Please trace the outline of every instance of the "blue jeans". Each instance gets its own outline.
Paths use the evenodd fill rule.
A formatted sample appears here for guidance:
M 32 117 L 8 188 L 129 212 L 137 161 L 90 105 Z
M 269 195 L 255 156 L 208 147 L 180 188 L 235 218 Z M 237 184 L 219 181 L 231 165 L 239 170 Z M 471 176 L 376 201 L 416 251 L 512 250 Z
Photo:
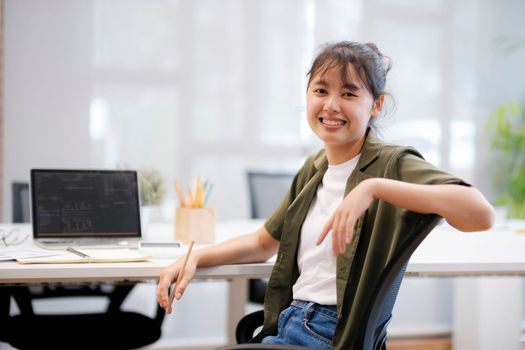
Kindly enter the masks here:
M 283 310 L 279 316 L 278 325 L 278 336 L 266 336 L 261 342 L 267 344 L 280 344 L 297 345 L 322 349 L 331 349 L 333 336 L 337 322 L 337 315 L 336 306 L 326 305 L 321 305 L 311 302 L 294 300 L 289 307 Z

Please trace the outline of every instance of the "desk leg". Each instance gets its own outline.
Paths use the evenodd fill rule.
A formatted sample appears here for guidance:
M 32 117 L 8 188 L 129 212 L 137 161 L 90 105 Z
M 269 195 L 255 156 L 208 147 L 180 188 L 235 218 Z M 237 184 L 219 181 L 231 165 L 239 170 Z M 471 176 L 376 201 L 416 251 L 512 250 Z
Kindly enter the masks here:
M 229 298 L 228 329 L 228 344 L 236 344 L 235 330 L 238 322 L 246 313 L 247 295 L 248 288 L 246 279 L 232 279 L 229 283 Z
M 518 350 L 520 346 L 521 329 L 523 314 L 523 281 L 521 277 L 468 277 L 455 279 L 453 337 L 453 348 L 463 350 L 491 350 L 495 349 Z

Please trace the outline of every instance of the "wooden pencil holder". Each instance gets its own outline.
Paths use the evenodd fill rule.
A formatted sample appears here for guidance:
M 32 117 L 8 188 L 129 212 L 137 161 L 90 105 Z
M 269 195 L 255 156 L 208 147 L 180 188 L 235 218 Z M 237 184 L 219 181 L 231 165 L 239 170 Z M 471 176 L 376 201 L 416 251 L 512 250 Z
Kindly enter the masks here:
M 175 229 L 175 239 L 180 242 L 188 244 L 193 240 L 197 244 L 207 244 L 214 243 L 215 239 L 215 234 L 216 212 L 215 208 L 187 208 L 182 207 L 176 208 Z

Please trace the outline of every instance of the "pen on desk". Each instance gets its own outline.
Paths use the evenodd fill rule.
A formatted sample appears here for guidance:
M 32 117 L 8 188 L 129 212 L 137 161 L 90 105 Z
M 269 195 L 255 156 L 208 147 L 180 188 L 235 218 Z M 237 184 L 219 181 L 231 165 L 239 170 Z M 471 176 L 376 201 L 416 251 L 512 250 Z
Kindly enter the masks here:
M 194 241 L 191 241 L 188 250 L 186 254 L 180 271 L 176 281 L 175 286 L 174 286 L 171 294 L 169 297 L 169 307 L 167 312 L 169 315 L 172 311 L 172 305 L 173 301 L 174 301 L 176 288 L 178 287 L 180 281 L 182 280 L 187 262 L 192 250 L 193 244 L 194 246 Z
M 210 195 L 211 191 L 213 187 L 213 184 L 211 183 L 207 183 L 207 186 L 205 190 L 205 196 L 203 204 L 205 206 L 207 205 L 208 199 Z
M 87 255 L 71 247 L 68 247 L 66 250 L 75 254 L 81 257 L 85 258 L 89 258 L 89 255 Z

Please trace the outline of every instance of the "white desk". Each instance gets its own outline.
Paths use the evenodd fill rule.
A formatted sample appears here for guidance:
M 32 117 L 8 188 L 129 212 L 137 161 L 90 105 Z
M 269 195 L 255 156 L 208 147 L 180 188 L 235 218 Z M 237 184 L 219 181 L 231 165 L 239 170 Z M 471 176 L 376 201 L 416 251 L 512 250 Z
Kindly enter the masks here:
M 511 221 L 503 227 L 496 227 L 487 232 L 461 233 L 445 225 L 436 228 L 414 253 L 407 268 L 407 276 L 456 276 L 454 282 L 453 341 L 454 350 L 483 350 L 502 349 L 519 350 L 522 330 L 523 310 L 523 277 L 525 273 L 525 234 L 516 232 L 518 228 L 525 229 L 525 222 Z
M 458 231 L 445 224 L 438 226 L 421 244 L 412 256 L 407 269 L 407 275 L 418 276 L 503 276 L 525 275 L 525 234 L 516 233 L 518 228 L 525 228 L 525 222 L 515 221 L 509 221 L 504 227 L 500 226 L 486 232 L 464 233 Z
M 518 349 L 521 332 L 523 288 L 521 276 L 525 275 L 525 235 L 516 233 L 512 229 L 525 223 L 513 222 L 507 227 L 480 233 L 461 233 L 442 225 L 436 228 L 414 253 L 407 268 L 406 276 L 456 276 L 453 347 L 460 350 L 477 349 Z M 14 262 L 0 262 L 0 284 L 15 283 L 72 282 L 103 281 L 157 281 L 160 270 L 174 260 L 168 259 L 154 259 L 149 262 L 135 263 L 101 264 L 20 265 Z M 246 299 L 246 279 L 268 277 L 272 267 L 272 263 L 232 265 L 198 269 L 196 279 L 230 279 L 230 306 L 229 325 L 230 341 L 233 341 L 233 333 L 236 322 L 244 313 L 244 306 Z M 220 241 L 244 232 L 250 232 L 261 225 L 261 221 L 232 221 L 218 224 L 217 230 Z M 148 232 L 151 239 L 158 239 L 167 234 L 172 235 L 172 225 L 153 225 Z M 29 225 L 21 225 L 20 229 L 30 231 Z M 1 225 L 9 228 L 14 225 Z
M 12 261 L 0 262 L 0 284 L 76 283 L 97 282 L 157 282 L 161 270 L 177 259 L 155 259 L 145 262 L 120 263 L 72 264 L 26 264 L 22 265 Z M 245 307 L 247 300 L 247 279 L 269 277 L 274 263 L 261 263 L 257 264 L 250 264 L 228 265 L 206 268 L 198 268 L 195 278 L 200 280 L 213 279 L 224 279 L 229 281 L 228 342 L 235 344 L 235 328 L 238 321 L 245 313 Z M 217 224 L 217 240 L 222 241 L 234 236 L 257 229 L 263 222 L 259 220 L 251 221 L 233 221 Z M 166 224 L 154 224 L 149 228 L 147 239 L 154 240 L 166 240 L 171 238 L 173 234 L 173 226 Z M 15 227 L 19 228 L 21 234 L 31 234 L 31 227 L 27 224 L 1 224 L 0 228 L 10 229 Z M 174 250 L 174 255 L 179 256 L 186 253 L 186 247 Z M 28 248 L 35 247 L 29 238 L 22 246 Z

